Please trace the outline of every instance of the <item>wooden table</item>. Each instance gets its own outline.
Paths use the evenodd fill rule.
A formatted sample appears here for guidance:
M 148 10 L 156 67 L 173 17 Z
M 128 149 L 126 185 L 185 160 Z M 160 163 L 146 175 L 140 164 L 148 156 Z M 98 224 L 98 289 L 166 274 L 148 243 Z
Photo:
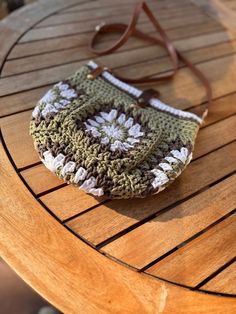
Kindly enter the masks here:
M 202 70 L 212 83 L 214 102 L 206 122 L 199 133 L 193 160 L 182 176 L 165 191 L 155 196 L 140 200 L 131 200 L 100 201 L 73 187 L 65 185 L 42 165 L 33 147 L 28 128 L 32 109 L 39 98 L 56 82 L 68 76 L 88 60 L 92 58 L 129 76 L 152 74 L 170 70 L 170 62 L 163 50 L 133 38 L 128 44 L 114 55 L 97 58 L 88 51 L 87 46 L 95 25 L 103 21 L 128 21 L 135 0 L 121 0 L 117 3 L 106 0 L 85 1 L 81 0 L 41 0 L 18 11 L 0 23 L 0 62 L 1 68 L 0 91 L 1 138 L 0 159 L 0 185 L 1 201 L 0 224 L 0 254 L 22 278 L 51 303 L 66 313 L 236 313 L 236 273 L 235 252 L 236 221 L 235 217 L 236 197 L 236 54 L 236 30 L 227 15 L 222 18 L 220 9 L 208 10 L 211 2 L 199 1 L 206 11 L 187 0 L 148 1 L 176 46 Z M 199 110 L 205 98 L 203 88 L 183 65 L 173 82 L 158 84 L 157 88 L 161 91 L 161 99 L 179 108 Z M 147 32 L 154 33 L 153 28 L 142 15 L 140 27 Z M 205 12 L 221 17 L 221 23 Z M 108 44 L 114 38 L 108 37 L 104 41 Z M 222 26 L 227 24 L 228 30 Z

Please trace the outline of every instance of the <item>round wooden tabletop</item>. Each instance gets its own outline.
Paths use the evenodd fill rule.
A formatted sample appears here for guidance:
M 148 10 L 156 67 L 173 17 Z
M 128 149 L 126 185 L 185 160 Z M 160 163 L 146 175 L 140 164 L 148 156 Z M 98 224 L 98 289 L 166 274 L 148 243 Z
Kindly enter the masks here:
M 49 301 L 65 313 L 236 313 L 236 265 L 235 261 L 236 241 L 236 221 L 235 217 L 236 199 L 236 56 L 236 32 L 231 29 L 226 14 L 223 21 L 220 11 L 214 11 L 215 19 L 200 7 L 188 0 L 147 1 L 153 10 L 175 45 L 203 71 L 212 84 L 214 101 L 205 124 L 201 127 L 195 148 L 193 160 L 184 173 L 169 188 L 157 195 L 139 200 L 109 200 L 93 198 L 75 187 L 67 186 L 44 167 L 33 147 L 32 139 L 29 135 L 29 122 L 34 105 L 53 84 L 72 74 L 82 65 L 92 58 L 124 75 L 130 76 L 155 74 L 170 71 L 171 65 L 165 51 L 151 44 L 133 39 L 113 55 L 98 57 L 89 52 L 88 45 L 95 26 L 103 21 L 128 22 L 135 0 L 120 0 L 118 4 L 107 0 L 50 0 L 40 0 L 12 14 L 0 23 L 0 64 L 1 68 L 0 87 L 0 114 L 1 134 L 0 157 L 0 188 L 1 200 L 0 223 L 0 254 L 24 280 Z M 179 108 L 199 112 L 205 100 L 204 90 L 185 66 L 182 65 L 174 81 L 151 86 L 159 90 L 163 101 Z M 143 15 L 139 26 L 145 31 L 154 35 L 155 31 Z M 106 37 L 101 45 L 109 45 L 115 37 L 114 33 Z M 216 17 L 221 16 L 221 22 Z

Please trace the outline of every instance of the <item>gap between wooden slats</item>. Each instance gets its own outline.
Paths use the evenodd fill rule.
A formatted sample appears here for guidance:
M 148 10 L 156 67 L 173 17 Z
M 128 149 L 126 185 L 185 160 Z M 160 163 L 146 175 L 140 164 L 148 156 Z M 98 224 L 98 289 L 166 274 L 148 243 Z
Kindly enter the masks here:
M 205 154 L 211 150 L 215 149 L 220 146 L 225 144 L 233 139 L 234 135 L 231 129 L 234 129 L 235 123 L 235 115 L 214 125 L 208 127 L 201 130 L 199 136 L 195 151 L 196 157 Z M 21 172 L 26 181 L 36 194 L 40 194 L 45 190 L 52 189 L 63 184 L 62 181 L 57 178 L 52 174 L 42 165 L 37 166 Z M 24 118 L 21 113 L 18 120 L 20 126 L 25 125 L 25 130 L 17 128 L 16 120 L 12 120 L 9 123 L 10 126 L 14 122 L 13 130 L 19 130 L 14 134 L 20 136 L 25 146 L 19 145 L 21 139 L 17 138 L 12 142 L 12 147 L 15 149 L 18 143 L 18 151 L 16 155 L 23 153 L 23 156 L 19 156 L 21 160 L 26 156 L 32 156 L 35 152 L 31 139 L 28 134 L 28 126 L 29 112 L 27 112 Z M 75 189 L 71 187 L 66 187 L 59 191 L 52 192 L 47 198 L 45 195 L 45 200 L 47 200 L 49 207 L 52 206 L 54 199 L 57 198 L 60 204 L 62 194 L 64 199 L 70 192 L 76 200 L 81 194 Z M 65 210 L 63 206 L 60 211 L 66 215 L 72 216 L 72 215 L 87 209 L 92 206 L 98 204 L 98 201 L 84 194 L 85 198 L 84 205 L 78 209 L 77 203 L 75 202 L 72 207 L 72 211 Z M 216 109 L 215 116 L 217 119 L 217 113 L 224 104 L 233 103 L 233 98 L 226 97 L 225 101 L 219 100 L 211 109 Z M 211 140 L 213 137 L 218 140 L 215 142 Z M 36 154 L 36 158 L 35 162 L 39 160 Z M 67 205 L 71 206 L 69 199 Z M 54 204 L 55 208 L 59 205 Z M 214 116 L 214 112 L 212 112 L 212 116 Z M 10 148 L 9 143 L 7 148 Z M 17 116 L 13 116 L 14 119 Z M 68 219 L 68 216 L 64 217 Z
M 235 186 L 235 184 L 230 184 L 230 186 Z M 233 193 L 232 194 L 233 196 Z M 227 197 L 227 196 L 226 195 L 226 197 Z
M 33 108 L 38 100 L 42 97 L 51 86 L 52 85 L 48 85 L 44 87 L 35 88 L 35 89 L 6 96 L 0 98 L 0 118 L 6 116 L 11 115 L 15 113 L 19 113 Z M 233 100 L 234 94 L 230 94 L 218 99 L 214 101 L 214 113 L 209 107 L 210 112 L 207 118 L 207 123 L 210 123 L 212 121 L 217 121 L 226 117 L 234 113 L 235 113 L 235 108 L 234 104 L 235 100 Z M 199 105 L 196 109 L 192 109 L 192 111 L 198 113 L 201 107 Z M 227 101 L 229 97 L 232 97 L 232 101 Z M 216 108 L 218 108 L 216 112 Z
M 148 264 L 158 261 L 168 253 L 177 248 L 182 243 L 193 237 L 213 223 L 229 213 L 236 207 L 236 174 L 210 188 L 169 210 L 161 213 L 155 218 L 126 234 L 118 239 L 103 247 L 102 251 L 139 269 L 146 268 Z
M 208 282 L 201 287 L 200 290 L 209 291 L 219 292 L 229 294 L 236 294 L 235 288 L 236 276 L 236 262 L 234 262 L 214 277 Z
M 214 149 L 232 140 L 232 135 L 231 128 L 234 128 L 235 117 L 221 121 L 219 124 L 201 130 L 198 137 L 194 156 L 198 157 L 202 154 L 206 154 L 206 148 L 208 152 L 212 149 Z M 63 185 L 62 181 L 60 180 L 50 172 L 41 164 L 34 167 L 32 167 L 22 172 L 23 177 L 36 194 L 40 194 Z M 220 99 L 214 102 L 214 106 L 210 108 L 209 118 L 206 122 L 205 127 L 210 124 L 217 122 L 219 120 L 231 115 L 235 112 L 235 108 L 234 103 L 236 98 L 236 94 L 233 94 Z M 33 146 L 31 137 L 28 134 L 28 122 L 31 112 L 20 114 L 18 119 L 20 127 L 25 126 L 20 131 L 15 133 L 20 135 L 23 140 L 24 146 L 22 151 L 22 146 L 17 146 L 20 150 L 14 154 L 16 155 L 20 155 L 20 152 L 27 152 L 27 156 L 34 156 L 35 152 Z M 18 137 L 13 143 L 13 147 L 15 147 L 15 143 L 19 143 Z M 34 163 L 39 161 L 37 155 Z M 18 123 L 14 122 L 14 130 Z M 218 141 L 212 141 L 213 136 Z M 19 157 L 21 161 L 22 156 Z M 223 136 L 219 136 L 220 133 Z
M 182 247 L 158 263 L 145 271 L 149 273 L 168 280 L 174 282 L 194 287 L 219 268 L 230 260 L 235 256 L 236 244 L 233 240 L 236 236 L 236 223 L 235 214 L 233 214 L 192 241 Z M 236 289 L 234 288 L 234 293 L 236 293 Z M 226 206 L 222 203 L 223 208 Z M 234 198 L 234 204 L 235 202 L 235 196 Z

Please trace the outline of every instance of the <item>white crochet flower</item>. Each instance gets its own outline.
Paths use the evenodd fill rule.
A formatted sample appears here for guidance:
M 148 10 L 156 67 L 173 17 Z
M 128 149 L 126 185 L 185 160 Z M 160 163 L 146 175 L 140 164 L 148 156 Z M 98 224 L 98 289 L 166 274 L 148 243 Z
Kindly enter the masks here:
M 94 138 L 100 138 L 100 142 L 103 144 L 110 144 L 110 150 L 113 151 L 119 150 L 126 151 L 133 147 L 135 143 L 140 143 L 140 137 L 144 136 L 144 132 L 141 132 L 141 128 L 140 124 L 136 123 L 134 125 L 134 121 L 132 117 L 126 118 L 126 115 L 123 113 L 118 116 L 118 111 L 115 109 L 113 109 L 109 112 L 101 112 L 96 116 L 92 119 L 88 119 L 84 124 L 87 132 L 91 133 Z
M 73 98 L 77 97 L 77 94 L 74 89 L 70 88 L 71 87 L 67 84 L 60 82 L 53 87 L 57 87 L 59 90 L 59 94 L 61 95 L 58 95 L 64 98 L 64 99 L 68 99 L 71 100 Z
M 62 167 L 61 172 L 60 172 L 62 176 L 64 176 L 68 173 L 74 173 L 75 169 L 76 163 L 72 161 L 68 161 L 63 167 L 63 165 L 65 158 L 65 156 L 61 153 L 54 157 L 53 156 L 50 151 L 45 151 L 43 154 L 43 159 L 41 159 L 45 166 L 51 171 L 55 173 L 58 168 Z M 78 183 L 80 181 L 84 181 L 80 187 L 80 189 L 95 196 L 101 196 L 105 193 L 104 192 L 102 188 L 95 188 L 97 181 L 95 177 L 90 177 L 89 179 L 85 180 L 87 175 L 87 170 L 82 167 L 80 167 L 75 174 L 74 179 L 73 178 L 74 183 Z
M 59 84 L 54 85 L 52 89 L 50 89 L 38 103 L 38 104 L 35 108 L 32 113 L 32 117 L 35 118 L 41 113 L 41 115 L 45 118 L 48 113 L 56 113 L 60 110 L 64 108 L 70 103 L 72 99 L 77 97 L 78 96 L 75 90 L 71 88 L 70 87 L 69 85 L 62 82 L 57 83 Z
M 65 83 L 61 82 L 57 83 L 55 86 L 56 88 L 57 86 L 59 90 L 62 91 L 69 89 L 69 85 Z
M 183 147 L 179 150 L 173 150 L 170 152 L 175 158 L 179 160 L 183 163 L 185 164 L 188 158 L 189 153 L 187 148 L 185 147 Z
M 56 171 L 58 168 L 63 166 L 63 163 L 65 159 L 65 156 L 62 154 L 61 153 L 55 157 L 54 158 L 50 151 L 45 151 L 43 154 L 44 159 L 41 159 L 44 164 L 47 168 L 53 172 L 57 172 Z
M 36 105 L 32 113 L 32 117 L 35 118 L 39 115 L 41 111 L 40 110 L 39 106 L 37 105 Z
M 60 95 L 64 98 L 69 99 L 71 99 L 77 97 L 77 93 L 72 89 L 67 89 L 69 90 L 65 90 L 61 91 Z
M 55 100 L 56 96 L 55 91 L 54 93 L 53 89 L 51 89 L 40 99 L 39 103 L 46 103 L 53 102 Z
M 155 175 L 155 178 L 152 183 L 153 188 L 161 187 L 162 186 L 168 182 L 169 180 L 168 176 L 162 171 L 158 169 L 154 169 L 150 171 Z
M 154 181 L 153 179 L 152 185 L 154 189 L 159 188 L 159 190 L 162 190 L 164 185 L 169 181 L 169 176 L 168 178 L 167 172 L 173 170 L 172 165 L 177 164 L 184 164 L 185 166 L 191 161 L 192 157 L 192 153 L 189 154 L 189 152 L 187 148 L 183 147 L 179 150 L 171 150 L 171 152 L 170 152 L 173 156 L 174 157 L 168 156 L 163 159 L 167 162 L 163 161 L 158 165 L 162 170 L 158 169 L 154 169 L 150 171 L 155 175 Z M 181 173 L 181 169 L 176 175 L 176 177 Z
M 90 177 L 89 179 L 85 180 L 81 186 L 80 185 L 80 189 L 86 192 L 87 193 L 94 194 L 92 195 L 98 196 L 102 196 L 104 193 L 102 188 L 95 188 L 96 184 L 96 180 L 97 181 L 95 177 Z
M 80 167 L 77 171 L 74 178 L 74 183 L 76 183 L 76 184 L 80 181 L 84 181 L 87 175 L 87 170 L 82 167 Z

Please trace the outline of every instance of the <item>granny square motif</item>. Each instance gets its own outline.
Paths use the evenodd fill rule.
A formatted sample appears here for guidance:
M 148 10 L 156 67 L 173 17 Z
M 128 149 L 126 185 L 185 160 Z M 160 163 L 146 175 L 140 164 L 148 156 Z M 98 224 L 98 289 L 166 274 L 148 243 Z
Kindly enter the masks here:
M 78 187 L 88 193 L 97 196 L 105 195 L 110 198 L 121 198 L 144 197 L 150 194 L 158 193 L 171 183 L 183 170 L 190 161 L 195 140 L 202 119 L 192 113 L 176 109 L 163 103 L 155 98 L 150 99 L 149 107 L 143 108 L 137 105 L 137 98 L 141 95 L 142 91 L 117 79 L 109 72 L 104 70 L 101 75 L 92 80 L 88 78 L 91 70 L 97 67 L 96 63 L 92 61 L 81 68 L 71 77 L 54 85 L 38 103 L 33 111 L 30 126 L 30 133 L 33 138 L 35 147 L 42 161 L 47 168 L 64 181 Z

